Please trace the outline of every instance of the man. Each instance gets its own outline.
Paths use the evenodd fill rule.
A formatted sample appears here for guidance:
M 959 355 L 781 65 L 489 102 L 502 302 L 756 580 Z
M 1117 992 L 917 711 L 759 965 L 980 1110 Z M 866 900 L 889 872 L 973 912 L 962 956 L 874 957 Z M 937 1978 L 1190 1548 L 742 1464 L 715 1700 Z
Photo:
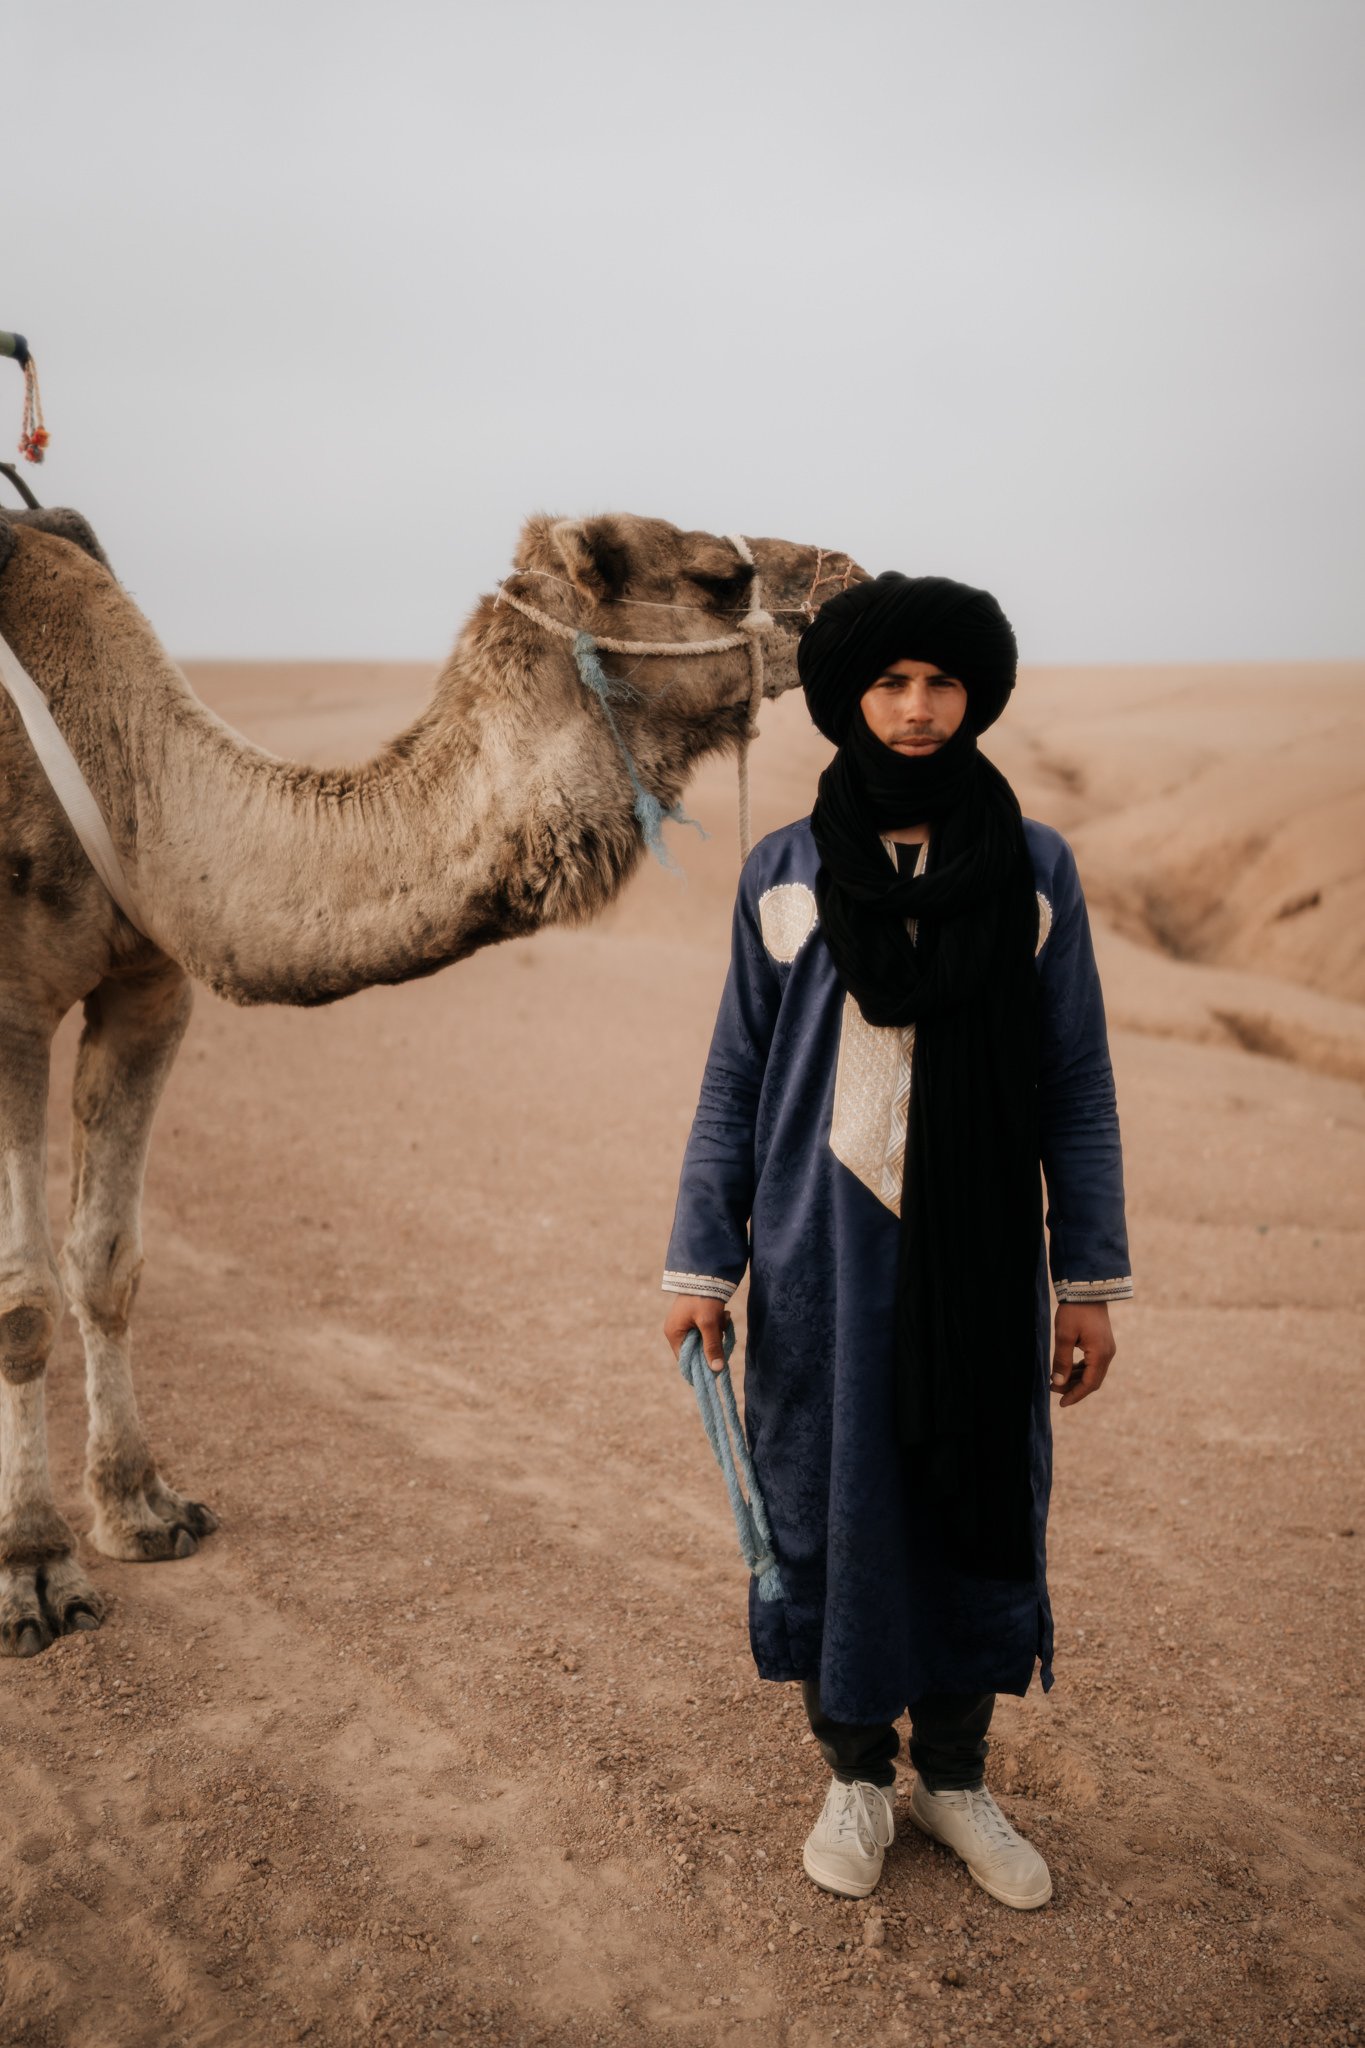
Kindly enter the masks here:
M 910 1712 L 911 1820 L 962 1856 L 973 1878 L 1005 1905 L 1036 1908 L 1052 1895 L 1046 1862 L 1009 1824 L 983 1783 L 995 1694 L 1025 1694 L 1038 1659 L 1045 1691 L 1053 1683 L 1044 1537 L 1052 1465 L 1048 1383 L 1068 1408 L 1099 1388 L 1114 1352 L 1107 1302 L 1130 1295 L 1119 1138 L 1101 995 L 1075 860 L 1057 832 L 1023 817 L 1007 780 L 976 748 L 1013 690 L 1018 655 L 1011 626 L 990 594 L 941 578 L 886 574 L 832 598 L 801 638 L 798 667 L 813 721 L 836 746 L 811 816 L 763 839 L 741 874 L 730 967 L 686 1153 L 664 1287 L 677 1296 L 664 1328 L 675 1352 L 694 1326 L 719 1370 L 727 1301 L 749 1265 L 745 1418 L 785 1585 L 781 1602 L 750 1601 L 751 1646 L 762 1677 L 797 1682 L 833 1779 L 802 1859 L 813 1882 L 850 1897 L 872 1892 L 892 1838 L 897 1716 Z M 1047 1184 L 1048 1259 L 1044 1255 L 1040 1161 Z M 1058 1306 L 1049 1348 L 1048 1258 Z

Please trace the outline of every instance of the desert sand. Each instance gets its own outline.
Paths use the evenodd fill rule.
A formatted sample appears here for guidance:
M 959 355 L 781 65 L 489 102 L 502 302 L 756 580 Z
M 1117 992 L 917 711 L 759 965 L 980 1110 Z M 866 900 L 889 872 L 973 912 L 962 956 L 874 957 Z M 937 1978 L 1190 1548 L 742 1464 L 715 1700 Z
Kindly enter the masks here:
M 1091 902 L 1108 1001 L 1126 1153 L 1137 1299 L 1114 1309 L 1119 1355 L 1099 1396 L 1058 1415 L 1050 1577 L 1057 1622 L 1056 1687 L 999 1702 L 988 1777 L 1055 1874 L 1049 1908 L 1012 1914 L 904 1823 L 873 1902 L 836 1902 L 803 1879 L 798 1853 L 827 1781 L 793 1690 L 757 1681 L 747 1647 L 744 1569 L 692 1402 L 662 1341 L 659 1275 L 679 1162 L 723 971 L 737 858 L 733 767 L 715 765 L 690 793 L 710 838 L 669 828 L 686 880 L 649 868 L 598 926 L 506 945 L 433 979 L 311 1012 L 235 1011 L 203 994 L 159 1119 L 144 1214 L 148 1261 L 135 1329 L 142 1403 L 167 1479 L 214 1506 L 223 1526 L 191 1560 L 145 1567 L 86 1557 L 112 1608 L 106 1627 L 0 1671 L 7 1786 L 0 1867 L 0 2042 L 70 2048 L 425 2042 L 775 2044 L 1347 2044 L 1362 2026 L 1360 1330 L 1365 1291 L 1365 667 L 1029 671 L 991 747 L 1031 811 L 1073 839 Z M 404 666 L 198 666 L 195 686 L 233 724 L 277 753 L 355 760 L 425 699 L 426 673 Z M 825 750 L 795 697 L 766 707 L 752 771 L 760 830 L 804 813 Z M 60 1502 L 83 1528 L 81 1364 L 68 1320 L 52 1370 L 54 1469 Z M 61 1031 L 50 1164 L 54 1224 L 63 1218 L 73 1018 Z

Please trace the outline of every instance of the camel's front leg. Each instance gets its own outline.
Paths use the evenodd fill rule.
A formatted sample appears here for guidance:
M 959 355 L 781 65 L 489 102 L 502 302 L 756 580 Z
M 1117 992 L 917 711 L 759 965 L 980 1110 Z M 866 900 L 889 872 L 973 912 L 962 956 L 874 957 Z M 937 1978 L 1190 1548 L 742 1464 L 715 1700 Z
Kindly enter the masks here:
M 75 1536 L 54 1505 L 48 1468 L 44 1404 L 46 1364 L 62 1309 L 62 1296 L 48 1231 L 46 1201 L 46 1114 L 51 1036 L 55 1021 L 22 1015 L 13 992 L 0 989 L 0 1655 L 30 1656 L 46 1648 L 54 1636 L 76 1628 L 99 1626 L 104 1603 L 74 1561 Z
M 88 1000 L 74 1086 L 73 1215 L 62 1263 L 69 1295 L 85 1341 L 90 1426 L 86 1485 L 95 1511 L 92 1541 L 106 1555 L 135 1562 L 189 1556 L 217 1522 L 210 1510 L 170 1489 L 158 1474 L 140 1419 L 133 1390 L 129 1325 L 142 1264 L 140 1204 L 153 1116 L 187 1024 L 192 1000 L 191 986 L 179 968 L 166 961 L 151 973 L 126 981 L 106 980 Z

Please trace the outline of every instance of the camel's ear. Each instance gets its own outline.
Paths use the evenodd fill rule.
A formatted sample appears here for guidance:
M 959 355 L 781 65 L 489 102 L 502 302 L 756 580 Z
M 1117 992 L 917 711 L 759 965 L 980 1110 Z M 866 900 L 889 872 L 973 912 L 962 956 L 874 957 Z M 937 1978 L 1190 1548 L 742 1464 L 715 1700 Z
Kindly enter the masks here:
M 13 527 L 9 515 L 0 508 L 0 574 L 2 574 L 14 549 L 15 544 Z
M 629 554 L 614 520 L 604 515 L 584 522 L 558 520 L 550 527 L 549 538 L 564 566 L 565 573 L 578 589 L 598 600 L 610 600 L 621 595 L 629 579 Z

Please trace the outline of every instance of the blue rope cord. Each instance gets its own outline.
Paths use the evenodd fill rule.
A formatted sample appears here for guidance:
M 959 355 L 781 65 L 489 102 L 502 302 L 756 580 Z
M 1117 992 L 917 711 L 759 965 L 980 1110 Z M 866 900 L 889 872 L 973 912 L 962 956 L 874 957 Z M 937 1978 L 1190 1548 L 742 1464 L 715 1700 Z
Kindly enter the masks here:
M 646 847 L 666 870 L 681 873 L 680 866 L 662 840 L 662 825 L 666 820 L 695 827 L 704 839 L 707 835 L 699 822 L 685 814 L 678 803 L 665 810 L 656 797 L 643 786 L 612 709 L 612 700 L 628 701 L 640 695 L 628 682 L 606 676 L 592 635 L 581 631 L 573 642 L 573 654 L 580 678 L 586 689 L 597 698 L 622 755 L 635 798 L 634 809 Z
M 707 1363 L 699 1331 L 692 1329 L 684 1340 L 678 1360 L 680 1372 L 693 1388 L 709 1442 L 724 1477 L 736 1525 L 742 1555 L 751 1573 L 757 1578 L 759 1599 L 769 1603 L 785 1599 L 783 1582 L 774 1553 L 771 1531 L 738 1411 L 729 1369 L 735 1338 L 732 1324 L 724 1332 L 725 1368 L 717 1375 Z M 748 1493 L 747 1502 L 740 1485 L 740 1473 Z

